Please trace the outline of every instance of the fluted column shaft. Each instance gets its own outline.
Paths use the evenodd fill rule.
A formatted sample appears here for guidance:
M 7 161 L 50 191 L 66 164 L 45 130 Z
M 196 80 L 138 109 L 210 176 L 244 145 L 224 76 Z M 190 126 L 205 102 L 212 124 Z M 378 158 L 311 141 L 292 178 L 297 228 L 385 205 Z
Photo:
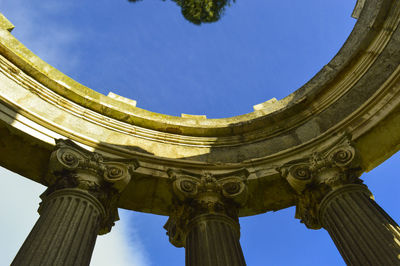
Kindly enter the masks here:
M 371 198 L 371 193 L 364 185 L 354 184 L 343 186 L 334 190 L 325 197 L 321 203 L 320 208 L 320 219 L 323 226 L 329 233 L 346 263 L 349 265 L 400 265 L 400 232 L 399 227 L 379 205 Z
M 172 187 L 177 197 L 176 201 L 177 207 L 171 214 L 169 219 L 164 227 L 167 231 L 170 242 L 177 247 L 185 247 L 187 266 L 242 266 L 246 265 L 239 240 L 240 236 L 240 227 L 238 219 L 238 209 L 247 201 L 247 187 L 245 183 L 249 172 L 242 170 L 230 173 L 214 174 L 207 172 L 200 174 L 186 171 L 182 172 L 170 170 L 169 174 L 174 181 Z
M 239 240 L 239 224 L 229 217 L 217 214 L 208 214 L 195 217 L 189 224 L 189 231 L 186 240 L 186 266 L 242 266 L 246 265 Z
M 332 146 L 318 152 L 313 152 L 311 156 L 289 162 L 279 168 L 283 176 L 297 193 L 296 215 L 308 228 L 315 229 L 325 228 L 329 233 L 346 263 L 350 265 L 400 265 L 400 228 L 389 216 L 372 198 L 372 194 L 359 178 L 363 171 L 360 158 L 350 136 L 344 135 L 340 139 L 336 140 Z
M 39 209 L 40 217 L 13 261 L 12 265 L 73 265 L 84 266 L 89 265 L 97 235 L 108 233 L 118 218 L 118 211 L 117 204 L 120 193 L 130 181 L 130 171 L 138 165 L 136 161 L 128 160 L 120 160 L 116 161 L 94 152 L 90 152 L 77 145 L 69 140 L 56 140 L 56 146 L 54 151 L 50 156 L 48 173 L 45 178 L 48 188 L 41 196 L 43 200 Z
M 45 198 L 39 210 L 40 217 L 13 261 L 11 265 L 89 265 L 90 259 L 93 251 L 101 220 L 105 213 L 104 209 L 99 201 L 94 197 L 83 190 L 77 189 L 62 189 L 51 194 Z

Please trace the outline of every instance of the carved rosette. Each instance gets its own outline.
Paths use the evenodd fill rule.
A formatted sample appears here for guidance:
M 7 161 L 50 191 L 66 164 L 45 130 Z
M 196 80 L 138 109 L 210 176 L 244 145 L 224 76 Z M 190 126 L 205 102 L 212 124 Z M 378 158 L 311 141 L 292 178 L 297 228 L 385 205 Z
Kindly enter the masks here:
M 197 174 L 187 172 L 170 170 L 168 173 L 173 181 L 172 185 L 177 201 L 176 207 L 172 212 L 169 219 L 164 227 L 167 231 L 171 243 L 177 247 L 181 247 L 185 246 L 186 235 L 190 229 L 190 221 L 194 218 L 200 215 L 213 214 L 228 216 L 235 221 L 238 221 L 237 212 L 238 207 L 246 202 L 247 198 L 247 191 L 246 180 L 248 173 L 246 170 L 237 171 L 231 175 L 214 175 L 210 173 Z
M 343 138 L 331 148 L 321 152 L 315 152 L 310 157 L 289 162 L 278 169 L 283 177 L 287 180 L 290 186 L 297 192 L 296 217 L 309 228 L 314 229 L 318 229 L 322 227 L 318 217 L 319 207 L 322 200 L 329 192 L 347 184 L 363 183 L 358 177 L 360 168 L 356 167 L 356 151 L 347 137 Z
M 139 166 L 137 160 L 115 160 L 103 157 L 101 154 L 87 151 L 69 140 L 56 140 L 56 150 L 51 154 L 48 175 L 46 179 L 48 188 L 41 197 L 43 199 L 52 193 L 57 190 L 68 188 L 74 188 L 82 190 L 97 198 L 104 207 L 106 214 L 103 220 L 99 234 L 104 234 L 110 231 L 115 221 L 119 220 L 117 205 L 119 195 L 129 182 L 131 178 L 131 172 Z

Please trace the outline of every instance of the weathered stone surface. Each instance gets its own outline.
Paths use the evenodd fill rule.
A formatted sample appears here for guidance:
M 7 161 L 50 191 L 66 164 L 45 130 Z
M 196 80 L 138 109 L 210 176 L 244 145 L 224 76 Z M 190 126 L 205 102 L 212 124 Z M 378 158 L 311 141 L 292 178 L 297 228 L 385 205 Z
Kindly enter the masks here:
M 1 18 L 0 38 L 0 122 L 1 150 L 0 163 L 9 169 L 45 185 L 43 172 L 48 163 L 48 157 L 55 144 L 54 139 L 69 138 L 85 148 L 113 158 L 137 158 L 143 167 L 137 170 L 135 185 L 129 184 L 119 200 L 119 206 L 124 208 L 166 215 L 170 213 L 173 196 L 168 188 L 170 180 L 167 171 L 171 168 L 186 170 L 200 169 L 217 174 L 247 168 L 250 174 L 247 185 L 251 195 L 256 195 L 239 209 L 239 216 L 251 215 L 284 208 L 294 205 L 296 196 L 285 181 L 280 178 L 276 168 L 311 153 L 321 151 L 343 133 L 350 134 L 355 147 L 360 151 L 359 172 L 372 169 L 399 149 L 400 71 L 399 65 L 400 59 L 400 5 L 398 1 L 388 0 L 373 1 L 358 1 L 357 12 L 359 19 L 347 41 L 336 56 L 313 78 L 301 88 L 282 100 L 258 106 L 254 112 L 231 118 L 209 119 L 194 117 L 176 117 L 153 113 L 136 107 L 132 104 L 99 94 L 70 79 L 38 58 L 14 38 L 4 17 Z M 25 145 L 15 144 L 18 150 L 13 150 L 13 143 L 20 143 Z M 149 192 L 143 191 L 143 187 L 150 187 Z M 35 163 L 29 161 L 34 157 Z
M 396 0 L 358 0 L 354 15 L 358 20 L 351 34 L 337 55 L 314 77 L 302 87 L 283 99 L 258 105 L 252 113 L 224 119 L 209 119 L 191 116 L 176 117 L 154 113 L 135 107 L 132 101 L 107 97 L 87 88 L 48 65 L 22 45 L 10 32 L 12 25 L 4 16 L 0 17 L 0 164 L 35 181 L 49 186 L 48 195 L 66 189 L 86 191 L 103 205 L 105 213 L 100 219 L 99 230 L 108 231 L 117 216 L 116 207 L 171 216 L 168 230 L 173 243 L 183 246 L 202 242 L 210 234 L 222 237 L 213 239 L 208 247 L 218 244 L 221 239 L 234 238 L 233 243 L 238 243 L 238 217 L 257 214 L 297 205 L 297 216 L 310 228 L 326 227 L 330 233 L 334 231 L 332 223 L 352 227 L 351 222 L 319 217 L 325 197 L 347 185 L 360 183 L 359 177 L 363 172 L 371 170 L 400 149 L 400 2 Z M 51 154 L 56 144 L 55 139 L 68 138 L 74 143 L 69 156 Z M 354 204 L 345 208 L 364 216 L 359 209 L 371 208 L 360 195 L 353 194 L 348 200 Z M 135 173 L 131 179 L 106 180 L 107 174 L 113 175 L 112 167 Z M 223 246 L 218 252 L 233 252 L 240 264 L 242 256 L 236 245 Z M 142 166 L 128 171 L 120 163 L 133 158 Z M 204 192 L 210 183 L 201 180 L 206 174 L 216 179 L 211 193 Z M 201 264 L 208 263 L 196 259 L 197 249 L 188 248 L 188 260 Z M 371 220 L 364 234 L 384 216 L 377 208 L 373 211 L 377 218 Z M 224 186 L 230 181 L 232 188 L 245 189 L 234 198 Z M 339 248 L 345 250 L 343 243 L 352 240 L 333 236 Z M 332 213 L 339 206 L 326 204 L 326 213 Z M 233 173 L 247 173 L 232 179 L 227 178 Z M 55 169 L 50 176 L 44 173 L 49 167 Z M 204 208 L 201 202 L 212 202 L 211 207 Z M 345 255 L 352 264 L 356 256 Z M 50 164 L 49 157 L 59 160 Z M 383 227 L 377 230 L 385 235 Z M 184 191 L 191 188 L 198 192 Z M 203 251 L 215 255 L 212 250 Z M 354 219 L 358 227 L 360 220 Z M 37 235 L 39 240 L 46 237 Z

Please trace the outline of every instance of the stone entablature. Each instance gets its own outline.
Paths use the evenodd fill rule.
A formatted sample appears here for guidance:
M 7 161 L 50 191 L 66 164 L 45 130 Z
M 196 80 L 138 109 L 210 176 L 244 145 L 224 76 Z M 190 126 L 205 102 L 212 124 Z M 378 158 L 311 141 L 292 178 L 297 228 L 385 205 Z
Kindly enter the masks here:
M 285 107 L 268 114 L 261 110 L 236 117 L 221 119 L 200 119 L 175 117 L 152 113 L 95 92 L 63 75 L 43 62 L 16 40 L 7 29 L 11 28 L 4 23 L 0 40 L 0 52 L 3 56 L 1 65 L 4 85 L 9 88 L 13 87 L 13 92 L 0 90 L 1 98 L 17 113 L 39 124 L 35 129 L 48 144 L 53 145 L 51 139 L 67 136 L 80 143 L 103 150 L 110 150 L 115 154 L 121 151 L 132 154 L 132 150 L 124 146 L 137 147 L 133 151 L 169 158 L 189 158 L 196 161 L 233 163 L 274 155 L 330 135 L 334 132 L 348 131 L 356 138 L 363 138 L 368 141 L 367 131 L 394 110 L 398 104 L 398 90 L 393 88 L 398 81 L 398 24 L 400 20 L 398 2 L 389 0 L 365 1 L 362 13 L 351 35 L 341 50 L 312 80 L 297 91 L 280 101 L 280 105 Z M 51 132 L 44 132 L 36 128 L 40 126 L 51 128 Z M 82 134 L 79 124 L 92 129 Z M 382 161 L 392 150 L 378 155 Z M 66 115 L 62 123 L 57 123 L 56 117 Z M 377 162 L 371 163 L 367 160 L 367 169 L 373 168 Z M 22 92 L 16 91 L 16 83 L 22 87 Z M 27 108 L 28 95 L 29 101 L 36 104 Z M 120 145 L 119 149 L 107 145 Z M 45 110 L 52 110 L 49 115 Z M 347 103 L 353 104 L 351 109 Z M 227 147 L 231 152 L 226 152 Z
M 358 174 L 372 169 L 399 149 L 400 144 L 400 41 L 400 2 L 392 0 L 364 1 L 357 24 L 340 52 L 312 79 L 300 89 L 279 102 L 282 107 L 269 114 L 262 108 L 249 114 L 225 119 L 209 119 L 181 118 L 152 113 L 94 92 L 62 74 L 39 59 L 13 37 L 10 31 L 12 26 L 4 17 L 0 17 L 0 164 L 5 167 L 37 182 L 48 184 L 45 174 L 56 139 L 68 138 L 87 151 L 94 151 L 103 156 L 115 159 L 135 159 L 141 164 L 119 198 L 118 207 L 134 210 L 166 215 L 170 214 L 175 194 L 170 188 L 171 178 L 168 174 L 169 168 L 181 171 L 205 171 L 214 176 L 246 168 L 249 173 L 246 183 L 249 200 L 238 209 L 238 216 L 252 215 L 293 206 L 296 202 L 298 195 L 276 169 L 292 161 L 310 157 L 314 152 L 323 153 L 334 145 L 344 132 L 351 136 L 352 147 L 359 151 L 356 168 Z M 146 200 L 157 192 L 158 197 L 150 201 Z

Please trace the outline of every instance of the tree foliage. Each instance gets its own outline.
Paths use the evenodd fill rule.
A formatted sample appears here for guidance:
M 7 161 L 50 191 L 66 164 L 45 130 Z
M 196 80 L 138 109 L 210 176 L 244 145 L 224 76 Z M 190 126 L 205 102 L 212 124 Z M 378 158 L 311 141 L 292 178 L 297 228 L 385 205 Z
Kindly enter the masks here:
M 181 12 L 186 19 L 194 24 L 199 25 L 202 23 L 209 23 L 218 21 L 222 16 L 225 10 L 225 7 L 236 0 L 171 0 L 181 7 Z M 142 0 L 128 0 L 131 2 L 137 2 Z

